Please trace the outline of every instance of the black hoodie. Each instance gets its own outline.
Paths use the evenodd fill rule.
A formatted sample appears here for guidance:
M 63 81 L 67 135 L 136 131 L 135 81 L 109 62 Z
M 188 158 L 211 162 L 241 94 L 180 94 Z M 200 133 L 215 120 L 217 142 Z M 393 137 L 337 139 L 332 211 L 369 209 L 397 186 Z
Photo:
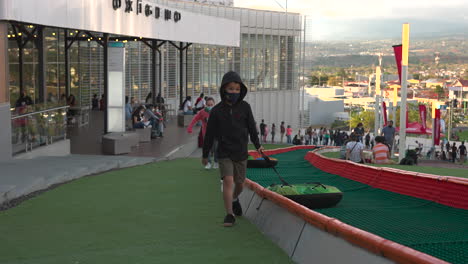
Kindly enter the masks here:
M 247 147 L 248 143 L 248 135 L 257 149 L 261 146 L 259 140 L 254 119 L 250 105 L 243 100 L 247 93 L 247 88 L 243 83 L 239 75 L 232 71 L 225 74 L 223 77 L 220 89 L 221 101 L 211 111 L 204 140 L 203 153 L 203 158 L 207 158 L 215 139 L 218 141 L 218 158 L 229 158 L 234 161 L 241 161 L 247 159 L 248 155 Z M 241 88 L 240 96 L 238 100 L 233 106 L 226 103 L 226 97 L 225 86 L 231 82 L 235 82 L 240 84 Z

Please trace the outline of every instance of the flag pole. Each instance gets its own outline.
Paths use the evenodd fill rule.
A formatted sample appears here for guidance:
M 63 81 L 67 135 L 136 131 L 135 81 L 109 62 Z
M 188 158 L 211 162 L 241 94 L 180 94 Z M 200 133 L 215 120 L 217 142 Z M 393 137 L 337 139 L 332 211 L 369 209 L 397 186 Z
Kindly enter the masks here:
M 381 71 L 380 66 L 377 66 L 376 69 L 375 91 L 375 116 L 374 133 L 374 137 L 378 136 L 380 125 L 380 116 L 379 112 L 380 106 L 379 98 L 381 91 L 380 93 L 381 79 Z
M 402 66 L 401 95 L 400 118 L 400 126 L 399 149 L 399 162 L 405 157 L 406 151 L 406 122 L 407 100 L 407 82 L 408 68 L 409 46 L 409 32 L 410 28 L 408 23 L 403 24 L 402 35 Z

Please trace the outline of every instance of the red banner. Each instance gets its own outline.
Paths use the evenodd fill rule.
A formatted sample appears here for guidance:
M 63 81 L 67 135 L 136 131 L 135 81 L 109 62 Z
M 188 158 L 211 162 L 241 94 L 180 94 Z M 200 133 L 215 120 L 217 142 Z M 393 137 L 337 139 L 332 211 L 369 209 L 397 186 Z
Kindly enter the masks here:
M 399 83 L 401 86 L 401 71 L 402 53 L 402 46 L 401 44 L 399 45 L 395 45 L 393 46 L 396 63 L 398 71 L 399 79 Z
M 426 131 L 426 123 L 427 113 L 426 106 L 424 105 L 419 105 L 419 113 L 422 127 L 422 131 Z
M 384 102 L 382 102 L 382 109 L 384 121 L 384 127 L 387 126 L 387 112 L 386 103 Z
M 439 145 L 440 143 L 440 134 L 441 130 L 440 121 L 440 109 L 436 109 L 435 112 L 434 126 L 433 133 L 434 145 Z

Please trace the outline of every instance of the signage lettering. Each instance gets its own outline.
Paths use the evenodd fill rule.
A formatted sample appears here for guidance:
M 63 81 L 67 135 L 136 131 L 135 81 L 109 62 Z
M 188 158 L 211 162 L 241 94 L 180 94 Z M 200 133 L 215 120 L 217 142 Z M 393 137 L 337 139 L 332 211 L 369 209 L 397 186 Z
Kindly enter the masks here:
M 133 11 L 132 5 L 133 7 L 133 1 L 129 0 L 126 0 L 126 5 L 125 12 L 130 13 L 132 11 Z
M 176 23 L 181 20 L 181 13 L 176 11 L 174 13 L 174 20 Z
M 164 19 L 167 20 L 171 20 L 172 13 L 171 10 L 165 9 L 164 14 Z
M 153 13 L 151 6 L 148 4 L 146 4 L 145 7 L 145 14 L 147 17 L 152 15 L 152 11 Z
M 137 13 L 136 11 L 137 15 L 141 13 L 142 13 L 142 0 L 137 0 Z
M 155 7 L 155 18 L 158 19 L 160 18 L 160 8 L 159 7 Z
M 163 14 L 164 20 L 169 21 L 167 20 L 172 20 L 176 23 L 180 21 L 182 17 L 181 13 L 177 11 L 173 11 L 169 9 L 160 10 L 162 9 L 158 6 L 154 6 L 154 10 L 152 5 L 148 3 L 143 4 L 143 0 L 125 0 L 125 8 L 124 12 L 128 13 L 132 13 L 134 11 L 133 6 L 135 1 L 136 14 L 144 13 L 145 16 L 148 17 L 152 16 L 154 14 L 154 19 L 159 19 Z M 112 0 L 112 6 L 114 10 L 119 10 L 122 6 L 122 0 Z
M 115 10 L 119 9 L 121 6 L 121 0 L 114 0 L 112 1 L 113 9 Z

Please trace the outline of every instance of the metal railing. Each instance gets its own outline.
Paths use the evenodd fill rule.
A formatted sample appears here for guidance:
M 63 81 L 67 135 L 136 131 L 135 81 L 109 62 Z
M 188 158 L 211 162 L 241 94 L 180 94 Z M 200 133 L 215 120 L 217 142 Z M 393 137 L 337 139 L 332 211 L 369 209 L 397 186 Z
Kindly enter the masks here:
M 62 106 L 49 109 L 27 113 L 27 109 L 25 107 L 15 108 L 18 115 L 14 115 L 11 119 L 12 133 L 12 140 L 13 156 L 24 152 L 32 151 L 35 148 L 51 144 L 54 142 L 66 139 L 67 123 L 67 111 L 69 106 Z

